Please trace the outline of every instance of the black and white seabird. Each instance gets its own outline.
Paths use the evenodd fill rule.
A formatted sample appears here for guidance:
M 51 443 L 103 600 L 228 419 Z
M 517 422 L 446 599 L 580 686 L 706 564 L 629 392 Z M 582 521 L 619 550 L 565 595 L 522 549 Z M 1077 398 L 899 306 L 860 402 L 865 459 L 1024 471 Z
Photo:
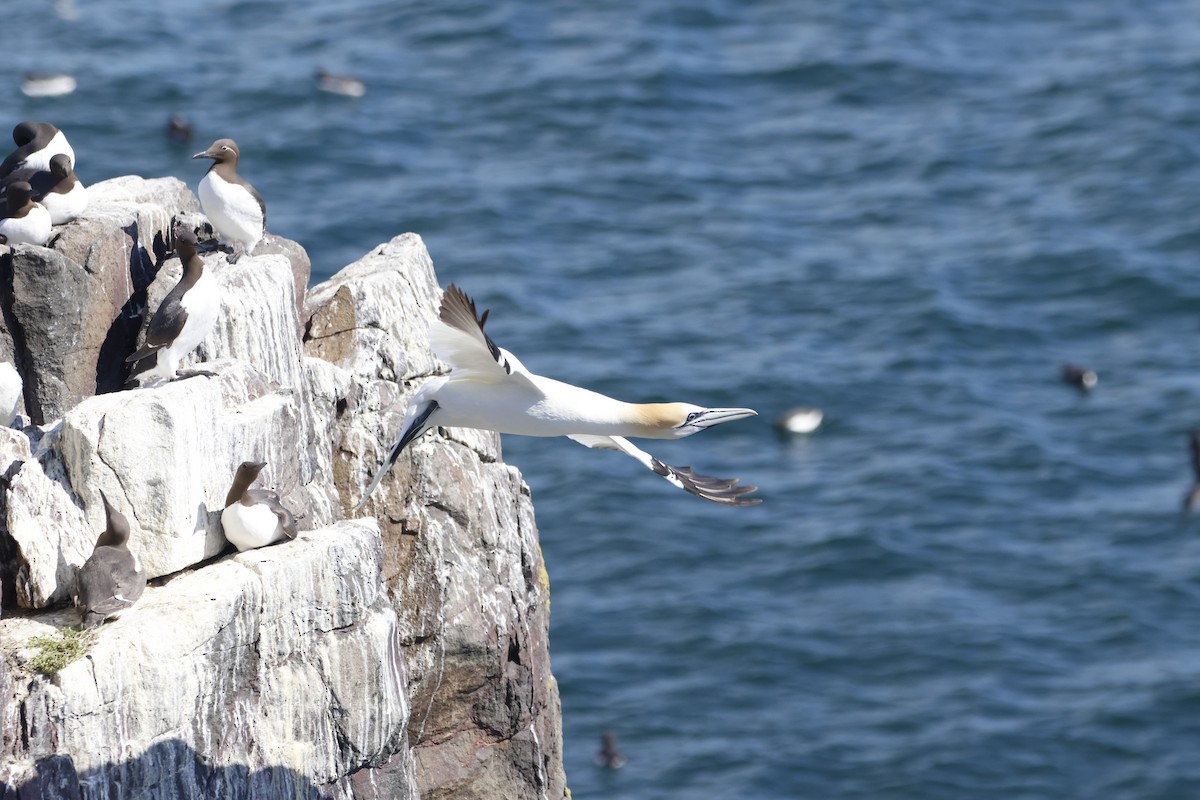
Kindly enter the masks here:
M 192 159 L 209 158 L 215 161 L 199 183 L 198 196 L 203 210 L 222 240 L 241 246 L 243 253 L 251 253 L 265 232 L 266 218 L 265 202 L 259 192 L 236 172 L 240 154 L 237 145 L 232 139 L 224 138 L 216 141 L 206 150 L 194 155 Z
M 74 77 L 64 73 L 49 73 L 27 72 L 23 76 L 21 87 L 22 93 L 29 97 L 50 97 L 66 95 L 75 91 L 77 83 Z
M 12 136 L 17 148 L 0 163 L 0 178 L 5 177 L 17 169 L 26 168 L 49 171 L 51 158 L 59 153 L 65 154 L 70 158 L 72 167 L 75 165 L 75 154 L 64 134 L 56 127 L 50 123 L 30 121 L 23 121 L 14 128 Z
M 11 362 L 0 362 L 0 425 L 11 427 L 17 416 L 17 410 L 21 403 L 23 391 L 23 382 L 19 373 Z
M 174 141 L 182 143 L 187 143 L 192 139 L 193 133 L 192 126 L 182 114 L 175 113 L 170 116 L 165 130 L 168 137 Z
M 6 194 L 8 185 L 22 180 L 31 184 L 33 200 L 42 204 L 50 214 L 52 224 L 59 225 L 72 221 L 86 210 L 88 199 L 86 187 L 77 179 L 67 155 L 59 153 L 51 159 L 49 171 L 25 168 L 14 171 L 0 182 L 0 195 Z
M 23 243 L 44 246 L 52 234 L 52 224 L 50 215 L 46 208 L 32 200 L 33 189 L 27 181 L 17 181 L 8 185 L 5 197 L 7 206 L 6 216 L 0 220 L 0 237 L 9 244 Z
M 126 363 L 135 363 L 153 355 L 158 356 L 154 367 L 134 375 L 143 384 L 174 380 L 180 359 L 192 351 L 205 338 L 215 325 L 221 306 L 221 297 L 219 287 L 198 253 L 196 236 L 191 230 L 181 229 L 175 233 L 176 251 L 183 265 L 183 273 L 180 280 L 164 298 L 150 322 L 144 345 L 126 359 Z
M 106 514 L 106 528 L 97 541 L 94 551 L 79 570 L 75 603 L 81 612 L 83 628 L 96 628 L 108 618 L 132 606 L 141 596 L 146 586 L 146 576 L 137 558 L 126 546 L 130 537 L 130 527 L 126 518 L 111 505 L 101 492 Z
M 1071 364 L 1067 364 L 1062 367 L 1061 374 L 1063 381 L 1068 384 L 1074 386 L 1084 392 L 1092 390 L 1098 384 L 1098 374 L 1093 370 Z
M 451 366 L 451 374 L 430 378 L 414 396 L 404 418 L 403 431 L 362 496 L 361 508 L 408 443 L 437 426 L 474 428 L 527 436 L 564 436 L 587 447 L 620 451 L 675 486 L 706 500 L 733 507 L 761 503 L 759 498 L 745 496 L 757 490 L 754 486 L 738 486 L 738 479 L 704 476 L 687 467 L 669 465 L 632 444 L 626 437 L 678 440 L 716 425 L 757 415 L 749 408 L 706 408 L 687 403 L 630 403 L 529 372 L 513 354 L 497 345 L 484 331 L 487 311 L 479 318 L 473 301 L 452 283 L 443 293 L 438 320 L 431 326 L 430 341 L 436 355 Z
M 297 532 L 294 517 L 282 504 L 274 491 L 249 488 L 267 462 L 252 462 L 246 461 L 239 466 L 232 485 L 227 495 L 221 519 L 226 538 L 241 551 L 262 547 L 284 538 L 295 539 Z
M 316 74 L 316 82 L 319 89 L 324 92 L 357 98 L 365 95 L 366 89 L 365 84 L 360 80 L 352 76 L 331 74 L 323 69 L 319 69 Z

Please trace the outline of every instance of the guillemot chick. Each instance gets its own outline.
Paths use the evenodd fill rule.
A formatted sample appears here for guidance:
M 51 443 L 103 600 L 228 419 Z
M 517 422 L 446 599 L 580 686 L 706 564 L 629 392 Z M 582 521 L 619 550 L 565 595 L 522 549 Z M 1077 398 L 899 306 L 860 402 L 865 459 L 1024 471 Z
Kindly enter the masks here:
M 0 362 L 0 425 L 11 427 L 17 416 L 17 411 L 21 402 L 23 393 L 23 382 L 19 373 L 11 362 Z
M 51 160 L 49 170 L 19 169 L 3 179 L 0 185 L 0 195 L 5 195 L 9 184 L 24 180 L 32 186 L 32 199 L 42 204 L 50 214 L 52 224 L 59 225 L 72 221 L 87 209 L 88 197 L 86 188 L 74 173 L 70 160 L 65 154 L 57 154 Z
M 8 244 L 24 243 L 42 246 L 49 240 L 52 234 L 51 216 L 45 207 L 33 201 L 31 185 L 25 181 L 16 181 L 7 187 L 6 196 L 7 210 L 5 218 L 0 219 L 0 234 Z
M 66 155 L 70 158 L 72 166 L 76 163 L 73 149 L 62 132 L 50 123 L 30 121 L 23 121 L 14 127 L 12 136 L 17 148 L 0 163 L 0 179 L 18 169 L 25 168 L 49 171 L 52 157 L 61 153 Z
M 155 354 L 156 360 L 154 367 L 133 375 L 144 385 L 172 380 L 176 377 L 179 360 L 192 351 L 205 338 L 215 325 L 221 306 L 221 297 L 219 287 L 198 253 L 196 236 L 192 231 L 184 229 L 176 232 L 176 250 L 183 265 L 183 273 L 179 281 L 164 298 L 150 322 L 144 345 L 126 359 L 126 363 L 136 363 Z
M 146 586 L 146 576 L 137 558 L 126 546 L 130 537 L 130 527 L 126 518 L 112 506 L 101 491 L 106 517 L 106 528 L 97 541 L 93 553 L 78 571 L 75 604 L 80 610 L 83 628 L 96 628 L 108 618 L 132 606 L 140 598 Z
M 226 538 L 241 551 L 262 547 L 284 538 L 295 539 L 297 532 L 294 517 L 282 504 L 274 491 L 249 488 L 267 462 L 252 462 L 246 461 L 239 466 L 232 485 L 227 495 L 221 519 Z
M 251 253 L 265 232 L 266 216 L 265 202 L 258 191 L 237 173 L 240 154 L 237 144 L 232 139 L 225 138 L 216 140 L 207 150 L 193 155 L 193 159 L 207 158 L 215 161 L 199 183 L 198 196 L 203 210 L 222 240 L 231 243 L 235 250 L 234 261 L 244 253 Z M 236 249 L 237 245 L 241 245 L 241 254 Z

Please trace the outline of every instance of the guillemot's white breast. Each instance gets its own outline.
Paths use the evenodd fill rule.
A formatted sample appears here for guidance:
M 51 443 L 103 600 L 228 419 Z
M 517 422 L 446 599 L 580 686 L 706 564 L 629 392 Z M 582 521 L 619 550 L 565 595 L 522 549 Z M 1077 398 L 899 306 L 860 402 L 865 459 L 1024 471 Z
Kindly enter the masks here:
M 295 538 L 297 532 L 293 516 L 282 504 L 274 492 L 267 490 L 255 490 L 248 488 L 257 478 L 265 462 L 248 462 L 240 464 L 226 499 L 226 506 L 222 512 L 221 519 L 226 538 L 241 551 L 262 547 L 285 538 Z
M 255 188 L 237 173 L 240 152 L 233 139 L 218 139 L 208 150 L 195 154 L 193 158 L 209 158 L 215 161 L 200 181 L 197 193 L 203 210 L 222 240 L 241 247 L 241 253 L 235 253 L 235 259 L 243 253 L 251 253 L 265 232 L 266 216 L 265 202 Z

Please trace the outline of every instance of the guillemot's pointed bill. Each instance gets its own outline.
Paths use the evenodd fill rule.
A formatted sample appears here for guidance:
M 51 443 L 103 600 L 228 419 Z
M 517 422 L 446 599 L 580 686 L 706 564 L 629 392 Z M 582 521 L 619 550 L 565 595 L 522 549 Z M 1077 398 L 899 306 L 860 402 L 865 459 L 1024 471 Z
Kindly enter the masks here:
M 129 550 L 130 526 L 125 516 L 115 509 L 101 492 L 106 514 L 106 529 L 97 540 L 93 553 L 80 569 L 77 578 L 76 604 L 80 611 L 84 628 L 95 628 L 107 618 L 133 605 L 143 593 L 146 585 L 146 577 L 136 557 Z
M 183 265 L 183 273 L 180 280 L 164 298 L 150 322 L 144 346 L 126 359 L 126 363 L 136 363 L 153 355 L 157 357 L 154 367 L 135 374 L 143 383 L 169 381 L 176 377 L 179 360 L 192 351 L 205 338 L 215 325 L 221 306 L 221 299 L 219 287 L 197 251 L 196 235 L 191 230 L 181 229 L 175 232 L 176 250 Z
M 225 507 L 221 515 L 222 525 L 227 539 L 241 551 L 261 547 L 284 538 L 296 539 L 297 531 L 294 516 L 282 504 L 278 495 L 274 491 L 249 488 L 267 462 L 246 462 L 240 464 L 227 496 Z
M 235 252 L 234 261 L 244 253 L 251 253 L 265 232 L 266 220 L 265 202 L 259 192 L 236 171 L 241 153 L 233 139 L 223 138 L 216 141 L 206 150 L 192 156 L 193 159 L 207 158 L 214 161 L 198 186 L 198 196 L 203 210 L 222 240 L 241 246 L 241 253 Z
M 72 221 L 86 210 L 88 199 L 86 188 L 77 178 L 67 155 L 60 153 L 52 157 L 49 170 L 22 168 L 0 180 L 0 196 L 6 197 L 8 186 L 19 181 L 27 181 L 32 189 L 32 199 L 42 204 L 49 212 L 52 224 L 57 225 Z
M 0 163 L 0 179 L 20 168 L 30 168 L 49 171 L 51 158 L 61 152 L 70 158 L 72 167 L 75 163 L 75 154 L 64 134 L 56 127 L 50 123 L 30 121 L 23 121 L 14 128 L 12 136 L 17 148 Z
M 46 245 L 52 234 L 52 224 L 50 214 L 41 204 L 34 202 L 32 186 L 27 181 L 15 181 L 7 186 L 5 197 L 7 207 L 6 216 L 0 220 L 0 234 L 8 244 L 22 243 L 38 245 Z
M 753 410 L 742 408 L 709 409 L 685 403 L 632 404 L 529 372 L 510 352 L 496 345 L 483 329 L 488 314 L 478 315 L 473 301 L 452 284 L 443 295 L 438 319 L 430 331 L 430 341 L 435 354 L 452 367 L 449 375 L 431 379 L 414 396 L 406 412 L 402 433 L 357 506 L 360 510 L 406 445 L 434 426 L 482 428 L 502 433 L 537 436 L 567 436 L 591 447 L 613 448 L 631 456 L 679 488 L 713 502 L 728 505 L 751 505 L 759 499 L 743 497 L 755 487 L 737 486 L 737 479 L 714 478 L 697 474 L 689 468 L 668 466 L 624 440 L 626 436 L 667 439 L 686 437 L 717 424 L 756 415 Z

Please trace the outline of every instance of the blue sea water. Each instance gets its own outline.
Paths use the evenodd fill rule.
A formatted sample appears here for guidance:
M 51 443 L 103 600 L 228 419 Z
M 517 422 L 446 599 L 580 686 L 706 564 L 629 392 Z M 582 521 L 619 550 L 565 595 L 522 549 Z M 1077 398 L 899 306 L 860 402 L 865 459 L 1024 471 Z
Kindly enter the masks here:
M 188 158 L 220 135 L 239 140 L 245 174 L 267 198 L 270 229 L 307 247 L 318 280 L 403 230 L 424 236 L 443 282 L 456 281 L 492 311 L 491 334 L 534 370 L 631 400 L 683 399 L 710 406 L 753 405 L 762 416 L 648 448 L 665 460 L 759 484 L 762 506 L 724 509 L 677 491 L 629 459 L 556 440 L 505 438 L 505 456 L 531 484 L 553 592 L 552 660 L 563 698 L 567 778 L 577 798 L 1186 798 L 1200 796 L 1200 531 L 1178 509 L 1191 480 L 1186 433 L 1199 424 L 1200 5 L 1182 0 L 1074 3 L 882 0 L 533 3 L 234 0 L 29 2 L 5 10 L 6 72 L 0 79 L 0 106 L 8 120 L 49 119 L 70 133 L 85 183 L 132 172 L 198 181 L 205 166 Z M 27 99 L 17 89 L 21 69 L 74 72 L 80 88 L 67 98 Z M 827 421 L 813 436 L 781 439 L 770 420 L 797 403 L 823 407 Z M 369 88 L 360 101 L 316 93 L 311 75 L 319 67 L 360 76 Z M 1100 385 L 1087 397 L 1059 382 L 1058 367 L 1070 360 L 1098 370 Z M 592 764 L 602 729 L 613 729 L 629 764 L 613 773 Z M 170 111 L 186 113 L 198 131 L 190 148 L 161 134 Z

